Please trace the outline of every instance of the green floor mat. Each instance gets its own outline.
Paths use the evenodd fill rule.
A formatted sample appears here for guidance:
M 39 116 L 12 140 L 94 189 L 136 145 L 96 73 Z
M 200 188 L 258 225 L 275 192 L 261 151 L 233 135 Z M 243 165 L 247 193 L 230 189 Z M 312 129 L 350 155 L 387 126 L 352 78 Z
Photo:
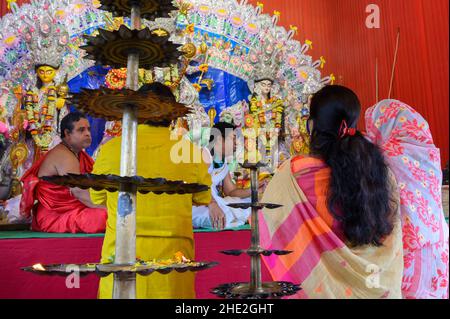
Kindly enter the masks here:
M 0 239 L 19 239 L 42 238 L 88 238 L 103 237 L 105 234 L 71 234 L 63 233 L 65 234 L 55 233 L 47 233 L 28 231 L 0 231 Z M 224 230 L 226 231 L 236 231 L 249 230 L 251 229 L 249 225 L 245 225 L 240 227 L 229 229 Z M 195 229 L 193 233 L 207 233 L 220 232 L 213 229 Z M 449 223 L 449 218 L 446 218 L 447 223 Z
M 0 239 L 19 239 L 42 238 L 85 238 L 100 237 L 104 237 L 104 233 L 96 234 L 81 234 L 59 233 L 47 233 L 28 231 L 0 231 Z

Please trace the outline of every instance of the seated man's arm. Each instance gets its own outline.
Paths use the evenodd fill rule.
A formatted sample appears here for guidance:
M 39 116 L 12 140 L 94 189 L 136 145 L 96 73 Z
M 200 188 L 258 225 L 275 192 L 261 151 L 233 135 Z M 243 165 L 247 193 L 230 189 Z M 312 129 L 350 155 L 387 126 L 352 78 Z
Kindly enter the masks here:
M 98 205 L 93 202 L 91 198 L 89 190 L 85 190 L 78 188 L 71 188 L 71 194 L 81 202 L 85 205 L 90 208 L 99 208 L 106 209 L 106 207 L 103 203 Z
M 230 175 L 229 174 L 225 177 L 224 182 L 224 192 L 225 196 L 241 198 L 243 199 L 246 198 L 251 197 L 251 189 L 249 188 L 245 189 L 241 189 L 237 187 L 235 183 L 232 180 Z M 259 181 L 258 188 L 258 192 L 261 193 L 265 188 L 267 184 L 267 180 L 262 180 L 264 181 Z
M 64 148 L 60 147 L 54 149 L 52 153 L 48 155 L 48 157 L 43 164 L 43 166 L 40 172 L 42 176 L 49 175 L 54 175 L 56 171 L 57 175 L 63 176 L 67 174 L 80 174 L 80 164 L 78 160 L 73 153 Z M 73 188 L 70 190 L 72 195 L 88 207 L 93 208 L 100 208 L 92 203 L 90 200 L 88 191 L 77 188 Z
M 223 187 L 224 194 L 225 196 L 242 198 L 246 198 L 251 196 L 251 189 L 239 189 L 233 182 L 230 175 L 228 173 L 224 180 Z
M 193 194 L 193 206 L 208 206 L 209 212 L 209 216 L 211 220 L 211 224 L 214 229 L 221 230 L 224 228 L 226 223 L 225 216 L 222 210 L 212 197 L 211 194 L 211 189 L 204 192 Z M 208 169 L 209 165 L 202 163 L 198 165 L 198 176 L 199 178 L 198 183 L 211 187 L 212 182 L 210 172 L 209 174 Z
M 56 162 L 55 163 L 55 167 L 59 175 L 65 175 L 70 173 L 73 174 L 80 174 L 80 164 L 78 160 L 72 154 L 62 150 L 61 154 L 64 158 L 64 160 L 58 161 L 59 156 L 58 152 L 55 157 Z M 84 190 L 79 188 L 71 188 L 70 191 L 72 195 L 85 205 L 90 208 L 105 208 L 105 206 L 99 205 L 94 204 L 91 200 L 88 190 Z

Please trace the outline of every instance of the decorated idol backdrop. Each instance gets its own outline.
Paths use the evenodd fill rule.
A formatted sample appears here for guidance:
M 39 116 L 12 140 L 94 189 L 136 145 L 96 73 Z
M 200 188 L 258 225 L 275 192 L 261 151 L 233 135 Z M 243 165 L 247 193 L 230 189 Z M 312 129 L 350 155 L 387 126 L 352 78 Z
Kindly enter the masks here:
M 216 116 L 212 119 L 215 123 L 220 120 L 219 115 L 228 108 L 242 101 L 248 102 L 248 99 L 251 93 L 246 82 L 235 76 L 218 69 L 210 68 L 208 71 L 208 78 L 213 80 L 215 84 L 210 90 L 202 90 L 199 93 L 199 101 L 206 113 L 215 110 Z M 110 81 L 110 77 L 106 81 L 106 76 L 112 74 L 111 69 L 101 66 L 92 66 L 69 81 L 68 85 L 71 93 L 78 93 L 83 88 L 97 89 Z M 93 155 L 104 137 L 106 120 L 88 116 L 91 127 L 93 140 L 91 145 L 87 150 L 88 154 Z M 195 83 L 197 82 L 201 72 L 197 72 L 187 76 L 190 82 Z M 70 107 L 70 111 L 75 111 L 76 107 Z
M 235 161 L 262 160 L 269 163 L 268 173 L 272 173 L 278 164 L 293 155 L 307 151 L 308 146 L 305 126 L 310 96 L 324 85 L 334 81 L 333 75 L 322 77 L 320 70 L 325 62 L 323 57 L 314 59 L 308 54 L 313 42 L 300 43 L 294 39 L 298 29 L 293 26 L 288 30 L 277 25 L 281 12 L 263 12 L 263 5 L 252 6 L 245 0 L 178 0 L 173 2 L 178 8 L 170 17 L 142 22 L 154 33 L 170 35 L 172 41 L 182 45 L 183 54 L 175 65 L 150 71 L 141 69 L 139 73 L 140 85 L 157 81 L 170 86 L 179 101 L 191 109 L 191 113 L 172 124 L 172 129 L 185 128 L 190 131 L 185 135 L 194 142 L 204 146 L 208 139 L 209 129 L 216 121 L 227 121 L 236 124 L 241 141 Z M 126 70 L 98 67 L 90 59 L 85 36 L 98 34 L 98 28 L 117 30 L 122 23 L 129 24 L 128 19 L 116 18 L 106 11 L 100 10 L 101 2 L 93 0 L 35 0 L 19 7 L 14 1 L 10 2 L 11 11 L 0 19 L 0 168 L 2 172 L 0 183 L 0 200 L 15 198 L 21 195 L 20 178 L 32 163 L 60 142 L 59 123 L 63 116 L 74 109 L 70 103 L 70 94 L 84 89 L 104 86 L 115 89 L 124 88 L 126 81 Z M 93 143 L 87 151 L 95 157 L 97 147 L 111 138 L 121 134 L 121 122 L 105 122 L 89 115 L 92 128 Z

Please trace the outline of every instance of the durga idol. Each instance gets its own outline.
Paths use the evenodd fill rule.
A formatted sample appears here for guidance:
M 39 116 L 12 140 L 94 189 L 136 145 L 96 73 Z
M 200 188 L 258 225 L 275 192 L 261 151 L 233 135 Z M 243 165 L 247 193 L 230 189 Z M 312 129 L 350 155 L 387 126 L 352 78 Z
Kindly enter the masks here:
M 279 158 L 280 153 L 279 142 L 283 132 L 283 123 L 285 104 L 284 100 L 277 95 L 278 85 L 276 82 L 277 66 L 271 59 L 262 59 L 261 63 L 255 67 L 254 79 L 249 84 L 249 88 L 253 87 L 252 94 L 249 98 L 249 108 L 246 113 L 244 135 L 248 135 L 249 132 L 257 135 L 257 149 L 263 161 L 269 164 L 270 170 L 274 170 L 279 162 Z M 273 54 L 270 51 L 265 54 Z M 249 141 L 250 136 L 246 136 Z M 273 63 L 267 63 L 268 60 Z
M 35 63 L 35 71 L 37 78 L 35 87 L 27 89 L 22 104 L 25 109 L 28 123 L 27 129 L 31 134 L 35 143 L 36 149 L 35 153 L 37 157 L 44 153 L 60 142 L 58 131 L 59 121 L 69 112 L 64 102 L 69 90 L 67 84 L 67 77 L 62 85 L 57 85 L 55 80 L 57 76 L 69 38 L 68 33 L 63 30 L 63 26 L 55 26 L 49 21 L 43 20 L 40 25 L 38 32 L 34 32 L 29 41 L 29 48 Z

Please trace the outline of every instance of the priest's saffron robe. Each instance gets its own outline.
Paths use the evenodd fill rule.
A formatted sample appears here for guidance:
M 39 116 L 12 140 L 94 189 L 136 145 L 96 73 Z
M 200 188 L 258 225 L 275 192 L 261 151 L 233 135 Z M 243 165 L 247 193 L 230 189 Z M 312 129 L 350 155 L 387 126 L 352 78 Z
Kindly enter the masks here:
M 23 183 L 23 192 L 20 205 L 20 214 L 24 217 L 30 217 L 32 214 L 32 230 L 36 231 L 56 233 L 100 233 L 105 231 L 107 214 L 106 209 L 92 208 L 87 206 L 72 195 L 68 187 L 56 185 L 46 181 L 39 179 L 38 175 L 40 168 L 48 153 L 38 160 L 23 176 L 21 180 Z M 80 174 L 89 173 L 92 171 L 94 161 L 85 151 L 79 152 Z

